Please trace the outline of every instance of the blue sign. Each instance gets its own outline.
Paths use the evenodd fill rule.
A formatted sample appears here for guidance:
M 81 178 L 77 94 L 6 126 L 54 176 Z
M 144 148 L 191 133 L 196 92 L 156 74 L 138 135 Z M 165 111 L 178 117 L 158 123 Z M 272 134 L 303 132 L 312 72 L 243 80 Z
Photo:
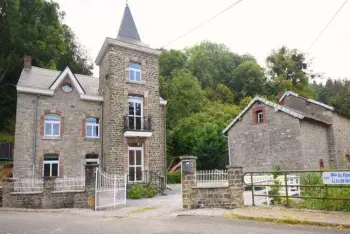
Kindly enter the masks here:
M 343 172 L 323 172 L 323 180 L 324 184 L 334 184 L 345 185 L 349 185 L 350 183 L 350 171 L 345 171 Z

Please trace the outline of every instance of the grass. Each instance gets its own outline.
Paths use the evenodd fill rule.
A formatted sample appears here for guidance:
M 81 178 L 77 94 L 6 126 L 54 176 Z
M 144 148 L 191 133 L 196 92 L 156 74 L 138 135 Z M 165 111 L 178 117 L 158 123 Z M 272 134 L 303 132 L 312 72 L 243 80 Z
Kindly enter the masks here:
M 286 216 L 285 216 L 281 218 L 273 218 L 257 217 L 253 217 L 240 215 L 229 213 L 225 214 L 224 217 L 232 220 L 248 220 L 262 222 L 270 222 L 282 225 L 286 224 L 293 225 L 304 225 L 321 227 L 338 229 L 339 230 L 350 229 L 350 225 L 343 225 L 327 223 L 323 222 L 311 221 L 307 219 L 298 219 L 294 217 Z
M 146 207 L 134 210 L 129 213 L 131 215 L 135 215 L 149 211 L 152 211 L 157 209 L 161 206 L 148 206 L 150 207 Z

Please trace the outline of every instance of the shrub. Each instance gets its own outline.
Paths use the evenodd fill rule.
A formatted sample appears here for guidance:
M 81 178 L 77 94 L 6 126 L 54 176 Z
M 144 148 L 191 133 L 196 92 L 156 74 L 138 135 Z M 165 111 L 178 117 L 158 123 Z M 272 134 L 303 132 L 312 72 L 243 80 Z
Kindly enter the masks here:
M 0 161 L 0 166 L 2 166 L 6 168 L 10 168 L 13 167 L 13 161 Z
M 130 186 L 127 190 L 127 198 L 130 199 L 134 199 L 149 198 L 153 197 L 157 194 L 158 190 L 156 186 L 154 184 L 150 183 L 146 184 L 148 185 L 142 185 L 138 184 L 130 185 Z
M 172 172 L 168 172 L 167 175 L 167 183 L 170 184 L 177 184 L 181 183 L 181 172 L 180 170 L 178 171 Z
M 145 192 L 145 188 L 142 185 L 136 184 L 135 185 L 131 185 L 127 190 L 127 198 L 130 199 L 139 199 L 143 197 Z
M 308 198 L 302 200 L 297 206 L 300 208 L 315 209 L 319 210 L 342 211 L 350 211 L 350 200 L 336 200 L 316 199 Z M 310 197 L 308 196 L 317 197 L 326 197 L 339 198 L 350 198 L 350 187 L 345 188 L 344 186 L 339 188 L 334 188 L 330 187 L 326 189 L 321 187 L 306 187 L 302 189 L 302 196 Z M 301 185 L 319 185 L 324 186 L 323 181 L 321 173 L 305 173 L 301 175 Z

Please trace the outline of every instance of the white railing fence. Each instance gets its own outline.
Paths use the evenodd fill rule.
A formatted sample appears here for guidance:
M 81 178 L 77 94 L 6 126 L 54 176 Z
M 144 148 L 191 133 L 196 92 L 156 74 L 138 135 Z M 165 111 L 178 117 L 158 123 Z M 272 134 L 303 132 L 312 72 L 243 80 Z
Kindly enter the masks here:
M 197 186 L 206 187 L 224 186 L 228 186 L 228 177 L 227 170 L 205 170 L 201 171 L 197 171 L 195 175 L 196 183 Z
M 18 178 L 14 180 L 14 192 L 41 192 L 43 189 L 43 179 L 28 179 Z
M 81 190 L 85 190 L 85 177 L 66 177 L 62 178 L 56 178 L 54 182 L 54 191 L 72 191 Z

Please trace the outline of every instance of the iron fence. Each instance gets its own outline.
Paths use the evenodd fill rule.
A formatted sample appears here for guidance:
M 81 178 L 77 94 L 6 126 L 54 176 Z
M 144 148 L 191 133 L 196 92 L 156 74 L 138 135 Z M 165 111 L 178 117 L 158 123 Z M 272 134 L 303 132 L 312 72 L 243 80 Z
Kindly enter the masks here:
M 205 187 L 225 186 L 228 186 L 228 177 L 227 170 L 205 170 L 201 171 L 197 171 L 195 175 L 196 182 L 196 186 Z

